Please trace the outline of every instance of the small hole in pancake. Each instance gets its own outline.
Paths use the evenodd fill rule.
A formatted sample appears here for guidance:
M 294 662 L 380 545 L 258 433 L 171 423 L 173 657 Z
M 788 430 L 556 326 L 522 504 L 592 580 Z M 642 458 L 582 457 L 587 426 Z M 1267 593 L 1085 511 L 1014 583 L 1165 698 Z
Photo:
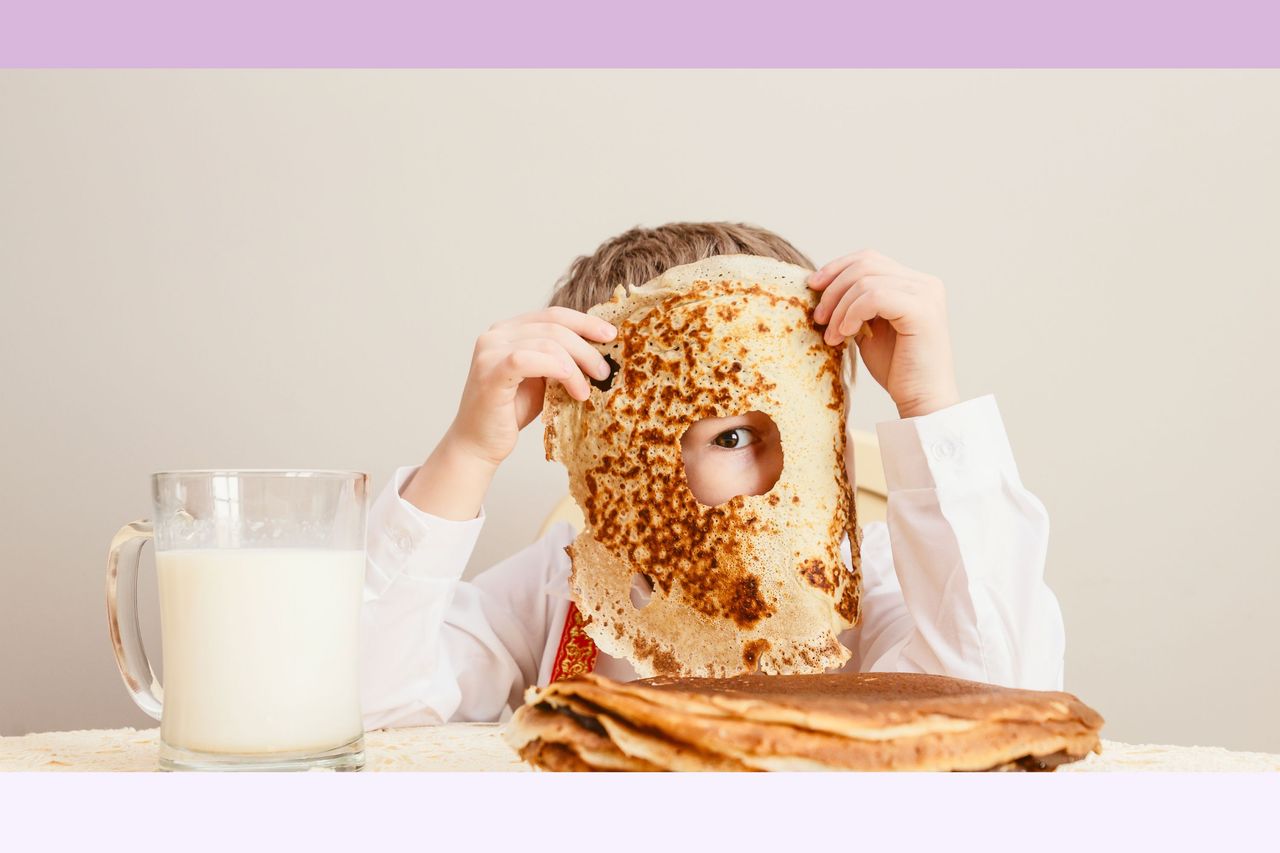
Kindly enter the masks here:
M 604 358 L 610 369 L 610 373 L 608 377 L 604 379 L 589 379 L 590 384 L 602 391 L 607 391 L 611 388 L 615 378 L 620 368 L 619 364 L 610 354 L 604 354 Z
M 651 577 L 641 572 L 633 573 L 630 594 L 630 601 L 636 609 L 643 609 L 651 600 L 654 586 Z
M 704 506 L 713 507 L 721 505 L 738 496 L 753 496 L 766 494 L 773 488 L 782 473 L 784 456 L 779 430 L 773 420 L 765 413 L 754 411 L 740 415 L 723 418 L 706 418 L 693 423 L 681 438 L 682 457 L 686 481 L 696 500 Z

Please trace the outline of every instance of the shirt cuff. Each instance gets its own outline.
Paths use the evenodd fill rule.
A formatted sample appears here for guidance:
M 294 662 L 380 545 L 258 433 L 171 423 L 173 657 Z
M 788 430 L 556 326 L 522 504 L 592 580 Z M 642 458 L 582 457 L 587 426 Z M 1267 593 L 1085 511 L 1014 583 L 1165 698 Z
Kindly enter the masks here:
M 392 481 L 380 495 L 370 511 L 368 538 L 370 568 L 380 575 L 384 587 L 400 575 L 415 578 L 458 579 L 463 574 L 484 522 L 483 507 L 476 518 L 468 521 L 453 521 L 424 512 L 403 498 L 400 493 L 408 479 L 417 471 L 417 466 L 397 468 Z
M 1004 477 L 1020 482 L 1004 426 L 993 396 L 987 395 L 925 415 L 877 424 L 877 430 L 888 491 L 961 487 L 987 482 L 994 477 Z

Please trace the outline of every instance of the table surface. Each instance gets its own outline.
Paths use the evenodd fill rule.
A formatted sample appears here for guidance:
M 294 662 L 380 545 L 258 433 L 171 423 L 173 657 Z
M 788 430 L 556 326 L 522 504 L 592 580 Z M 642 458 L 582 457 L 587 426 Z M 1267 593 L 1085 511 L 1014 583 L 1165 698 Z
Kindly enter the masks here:
M 499 724 L 450 724 L 441 726 L 379 730 L 366 733 L 367 771 L 529 771 L 502 739 Z M 0 771 L 151 771 L 157 769 L 158 729 L 123 729 L 41 733 L 0 739 Z M 1060 768 L 1058 772 L 1120 771 L 1280 771 L 1280 755 L 1230 751 L 1215 747 L 1188 747 L 1161 745 L 1136 745 L 1104 740 L 1102 753 Z

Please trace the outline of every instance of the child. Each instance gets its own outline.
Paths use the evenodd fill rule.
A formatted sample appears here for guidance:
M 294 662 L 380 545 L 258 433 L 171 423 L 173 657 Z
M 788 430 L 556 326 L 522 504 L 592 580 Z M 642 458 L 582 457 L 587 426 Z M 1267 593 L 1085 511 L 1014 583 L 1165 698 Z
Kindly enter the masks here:
M 421 468 L 401 468 L 370 510 L 363 619 L 362 696 L 366 727 L 499 719 L 506 708 L 518 706 L 526 686 L 549 682 L 571 632 L 568 558 L 563 549 L 576 535 L 567 523 L 555 526 L 545 537 L 466 583 L 460 579 L 483 522 L 482 501 L 494 472 L 515 446 L 518 432 L 538 417 L 547 380 L 561 382 L 573 398 L 586 400 L 591 378 L 604 379 L 611 369 L 590 342 L 607 342 L 617 330 L 584 311 L 609 297 L 618 283 L 642 284 L 671 267 L 719 254 L 755 254 L 814 268 L 789 242 L 761 228 L 729 223 L 679 223 L 625 232 L 573 263 L 551 300 L 552 307 L 497 324 L 478 338 L 456 419 Z M 990 396 L 958 402 L 941 281 L 865 250 L 836 259 L 810 275 L 809 286 L 822 294 L 813 316 L 830 344 L 838 344 L 867 323 L 872 333 L 855 338 L 865 368 L 892 395 L 901 419 L 877 426 L 889 494 L 887 523 L 865 524 L 862 546 L 862 621 L 840 639 L 853 653 L 846 670 L 926 672 L 1032 689 L 1062 689 L 1064 633 L 1057 600 L 1042 580 L 1049 521 L 1041 503 L 1022 486 L 994 400 Z M 758 489 L 776 453 L 776 438 L 745 416 L 700 423 L 683 441 L 689 487 L 705 505 Z M 620 681 L 636 677 L 628 662 L 600 653 L 593 671 Z

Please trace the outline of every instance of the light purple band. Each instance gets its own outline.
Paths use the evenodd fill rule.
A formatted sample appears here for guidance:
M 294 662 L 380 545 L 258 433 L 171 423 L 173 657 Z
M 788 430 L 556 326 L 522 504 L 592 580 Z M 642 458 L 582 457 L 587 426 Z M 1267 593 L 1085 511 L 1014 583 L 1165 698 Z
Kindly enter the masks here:
M 225 0 L 201 3 L 159 0 L 0 0 L 0 67 L 1026 67 L 1280 67 L 1280 3 L 1273 0 L 1083 0 L 1047 3 L 1036 0 L 882 0 L 878 3 L 831 0 L 551 0 L 456 0 L 452 3 L 400 0 Z

